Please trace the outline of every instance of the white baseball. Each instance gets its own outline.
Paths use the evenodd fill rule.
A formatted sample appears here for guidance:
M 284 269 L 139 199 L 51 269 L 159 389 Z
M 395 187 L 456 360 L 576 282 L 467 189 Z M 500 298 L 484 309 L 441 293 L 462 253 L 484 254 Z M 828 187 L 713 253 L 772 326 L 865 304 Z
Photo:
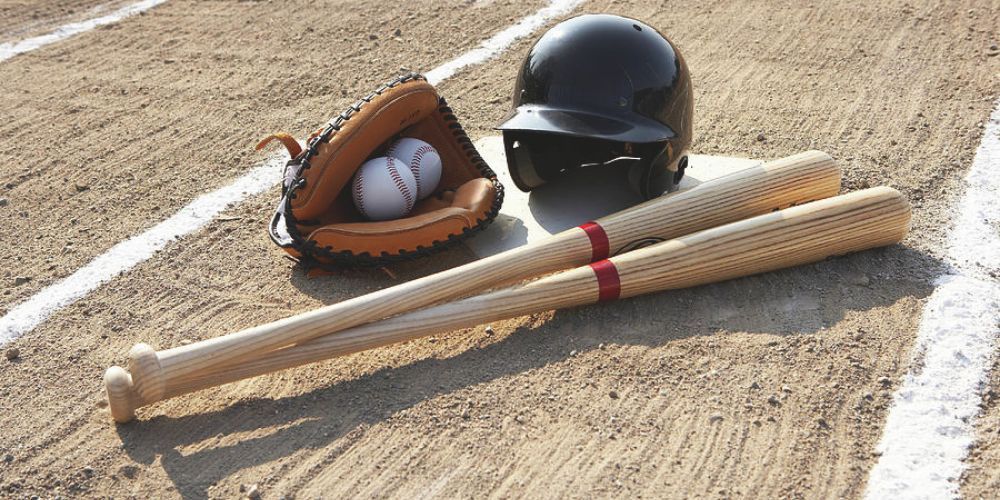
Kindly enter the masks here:
M 407 165 L 417 182 L 417 199 L 423 199 L 431 195 L 437 187 L 440 181 L 442 168 L 441 158 L 435 148 L 426 142 L 415 138 L 404 137 L 399 139 L 390 145 L 385 154 L 397 158 Z
M 417 199 L 417 183 L 412 173 L 395 157 L 378 157 L 365 162 L 355 175 L 352 186 L 353 199 L 355 206 L 362 215 L 371 220 L 387 220 L 403 217 L 411 211 Z

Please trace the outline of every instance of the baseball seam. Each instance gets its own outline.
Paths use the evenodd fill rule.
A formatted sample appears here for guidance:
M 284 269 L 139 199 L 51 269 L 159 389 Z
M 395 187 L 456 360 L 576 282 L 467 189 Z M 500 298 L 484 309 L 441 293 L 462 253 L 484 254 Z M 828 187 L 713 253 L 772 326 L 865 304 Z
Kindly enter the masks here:
M 387 159 L 387 166 L 389 174 L 397 188 L 402 195 L 407 205 L 406 211 L 409 211 L 414 205 L 414 201 L 413 197 L 401 176 L 395 166 L 395 158 L 388 156 Z
M 415 178 L 418 189 L 418 195 L 426 195 L 431 193 L 420 193 L 420 175 L 421 165 L 424 155 L 434 150 L 428 144 L 417 148 L 412 158 L 411 159 L 409 167 Z
M 354 202 L 360 213 L 366 217 L 370 217 L 366 211 L 364 205 L 364 196 L 362 187 L 364 182 L 363 171 L 359 173 L 359 177 L 354 184 L 353 189 Z

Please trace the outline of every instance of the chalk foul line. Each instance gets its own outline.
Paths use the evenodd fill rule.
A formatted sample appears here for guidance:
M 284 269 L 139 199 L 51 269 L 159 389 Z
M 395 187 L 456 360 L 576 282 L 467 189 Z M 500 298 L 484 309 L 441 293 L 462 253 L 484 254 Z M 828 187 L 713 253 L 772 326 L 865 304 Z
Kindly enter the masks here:
M 430 83 L 436 84 L 449 78 L 463 68 L 486 61 L 502 52 L 516 41 L 532 33 L 553 19 L 568 14 L 584 0 L 551 0 L 549 5 L 530 15 L 484 41 L 477 47 L 437 67 L 425 74 Z
M 975 439 L 975 421 L 980 411 L 981 395 L 986 386 L 1000 336 L 1000 239 L 1000 103 L 998 99 L 966 179 L 966 192 L 960 203 L 955 227 L 951 231 L 947 256 L 951 269 L 937 280 L 937 287 L 928 300 L 918 333 L 911 368 L 894 397 L 877 450 L 882 454 L 869 476 L 866 494 L 867 499 L 896 498 L 959 498 L 960 477 L 966 468 L 965 459 Z
M 16 305 L 0 319 L 0 345 L 19 337 L 35 328 L 57 311 L 70 305 L 120 274 L 124 273 L 148 259 L 171 242 L 201 229 L 228 207 L 279 184 L 282 167 L 288 156 L 274 156 L 228 185 L 199 197 L 171 217 L 140 234 L 118 244 L 69 276 L 43 289 L 28 299 Z M 549 21 L 572 11 L 583 0 L 551 0 L 547 6 L 484 41 L 477 47 L 425 73 L 431 83 L 440 83 L 464 68 L 487 60 L 503 51 L 517 40 L 529 35 Z M 148 0 L 135 5 L 161 3 L 166 0 Z
M 19 304 L 0 319 L 0 345 L 15 338 L 39 325 L 57 310 L 69 305 L 111 279 L 145 261 L 173 240 L 202 228 L 229 206 L 248 197 L 265 191 L 275 185 L 285 158 L 275 157 L 264 164 L 256 167 L 233 183 L 210 193 L 200 196 L 169 218 L 138 235 L 119 243 L 66 278 L 43 289 L 27 300 Z
M 0 43 L 0 63 L 17 55 L 37 49 L 98 27 L 114 23 L 123 19 L 150 9 L 168 0 L 144 0 L 123 7 L 103 16 L 64 25 L 49 33 L 15 42 Z

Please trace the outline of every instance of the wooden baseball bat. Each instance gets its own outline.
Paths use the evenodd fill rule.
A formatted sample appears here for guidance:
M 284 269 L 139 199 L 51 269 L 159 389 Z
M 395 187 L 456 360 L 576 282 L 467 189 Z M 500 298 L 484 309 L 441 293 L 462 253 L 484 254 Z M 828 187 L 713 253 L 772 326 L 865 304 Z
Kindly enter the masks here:
M 841 170 L 827 154 L 817 151 L 809 151 L 746 169 L 706 182 L 687 190 L 661 197 L 555 235 L 547 239 L 448 270 L 335 304 L 305 314 L 208 340 L 159 352 L 144 344 L 137 345 L 130 352 L 130 365 L 141 368 L 132 372 L 134 386 L 150 394 L 161 393 L 160 380 L 211 370 L 220 364 L 249 359 L 275 349 L 348 328 L 467 295 L 503 284 L 596 261 L 632 248 L 798 204 L 835 195 L 840 189 Z
M 133 384 L 129 372 L 114 366 L 104 375 L 113 417 L 118 423 L 133 419 L 135 408 L 186 393 L 279 370 L 432 334 L 537 312 L 594 303 L 656 291 L 699 285 L 818 261 L 828 257 L 901 242 L 909 229 L 910 205 L 896 189 L 880 187 L 818 201 L 687 235 L 546 277 L 524 284 L 396 316 L 269 352 L 254 359 L 219 364 L 211 369 L 158 379 L 155 392 Z M 129 364 L 133 374 L 145 369 L 141 362 Z

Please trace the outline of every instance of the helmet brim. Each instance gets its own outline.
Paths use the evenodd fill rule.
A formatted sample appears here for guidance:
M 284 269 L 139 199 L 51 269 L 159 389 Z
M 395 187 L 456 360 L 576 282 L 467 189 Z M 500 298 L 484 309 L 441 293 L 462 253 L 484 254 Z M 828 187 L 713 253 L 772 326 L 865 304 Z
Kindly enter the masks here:
M 568 136 L 601 139 L 620 142 L 641 143 L 659 142 L 674 139 L 677 135 L 670 127 L 658 122 L 639 115 L 630 116 L 628 120 L 616 117 L 584 112 L 578 110 L 554 108 L 550 106 L 532 105 L 524 105 L 511 110 L 495 128 L 502 131 L 525 131 L 549 133 Z

